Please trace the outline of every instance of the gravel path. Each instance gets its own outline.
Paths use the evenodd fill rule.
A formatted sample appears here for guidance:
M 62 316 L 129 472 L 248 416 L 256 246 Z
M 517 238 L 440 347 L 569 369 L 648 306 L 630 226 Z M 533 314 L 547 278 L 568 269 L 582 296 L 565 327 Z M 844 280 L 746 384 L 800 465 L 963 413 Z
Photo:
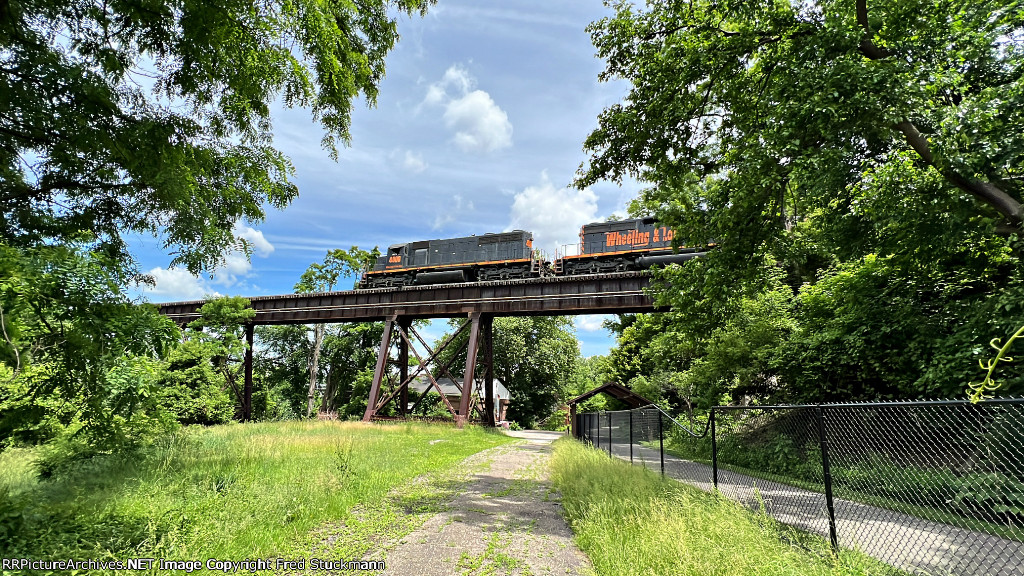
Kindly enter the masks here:
M 589 573 L 589 559 L 573 544 L 571 531 L 563 520 L 559 496 L 546 478 L 551 443 L 559 434 L 539 432 L 510 433 L 526 440 L 522 443 L 494 448 L 471 457 L 476 464 L 458 497 L 441 512 L 428 519 L 422 526 L 404 537 L 386 552 L 387 575 L 464 576 L 488 574 L 501 575 L 573 575 Z

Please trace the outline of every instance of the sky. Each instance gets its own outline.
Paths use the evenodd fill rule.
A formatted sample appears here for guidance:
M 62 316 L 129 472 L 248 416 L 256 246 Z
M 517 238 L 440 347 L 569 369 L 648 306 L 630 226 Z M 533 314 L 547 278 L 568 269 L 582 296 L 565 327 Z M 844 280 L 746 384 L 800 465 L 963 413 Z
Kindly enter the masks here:
M 602 109 L 623 99 L 629 86 L 624 82 L 597 82 L 604 63 L 598 59 L 584 27 L 612 12 L 598 0 L 520 0 L 514 3 L 473 0 L 442 0 L 424 17 L 399 17 L 400 40 L 387 59 L 387 70 L 374 108 L 358 100 L 353 111 L 350 147 L 340 148 L 337 162 L 320 145 L 323 132 L 305 110 L 279 107 L 274 114 L 274 145 L 291 158 L 300 195 L 286 210 L 269 209 L 264 222 L 235 224 L 235 233 L 253 247 L 252 260 L 233 252 L 213 274 L 196 278 L 182 269 L 168 268 L 171 257 L 161 249 L 159 239 L 137 239 L 132 247 L 142 266 L 156 281 L 155 286 L 142 290 L 142 297 L 152 302 L 190 300 L 218 294 L 249 296 L 291 293 L 302 272 L 333 248 L 385 248 L 390 244 L 521 229 L 534 232 L 534 245 L 550 254 L 565 244 L 575 243 L 580 225 L 625 214 L 627 203 L 638 194 L 638 183 L 599 183 L 582 191 L 570 187 L 574 174 L 586 157 L 581 147 Z M 601 325 L 604 316 L 577 316 L 574 321 L 583 356 L 607 353 L 614 340 Z M 446 326 L 436 321 L 427 334 L 439 338 Z M 350 289 L 352 279 L 338 287 Z

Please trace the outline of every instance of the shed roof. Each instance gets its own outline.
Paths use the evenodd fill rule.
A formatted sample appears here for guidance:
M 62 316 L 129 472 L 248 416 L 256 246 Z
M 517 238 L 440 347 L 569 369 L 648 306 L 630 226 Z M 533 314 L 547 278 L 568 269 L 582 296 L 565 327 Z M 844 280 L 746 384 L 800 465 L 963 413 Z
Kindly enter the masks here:
M 600 393 L 604 393 L 628 404 L 633 408 L 638 408 L 644 406 L 652 405 L 654 403 L 635 393 L 628 388 L 620 384 L 613 382 L 608 382 L 568 401 L 570 406 L 586 400 Z

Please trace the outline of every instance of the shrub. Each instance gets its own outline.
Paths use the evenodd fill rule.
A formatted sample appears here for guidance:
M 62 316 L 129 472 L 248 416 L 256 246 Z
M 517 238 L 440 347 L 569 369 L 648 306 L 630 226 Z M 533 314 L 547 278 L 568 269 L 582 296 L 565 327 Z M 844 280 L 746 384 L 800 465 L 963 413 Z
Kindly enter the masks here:
M 209 343 L 195 340 L 189 340 L 182 343 L 170 353 L 167 366 L 159 379 L 160 390 L 159 395 L 161 404 L 182 424 L 198 424 L 207 425 L 228 422 L 234 414 L 235 404 L 228 391 L 224 376 L 213 369 L 212 358 L 213 350 Z

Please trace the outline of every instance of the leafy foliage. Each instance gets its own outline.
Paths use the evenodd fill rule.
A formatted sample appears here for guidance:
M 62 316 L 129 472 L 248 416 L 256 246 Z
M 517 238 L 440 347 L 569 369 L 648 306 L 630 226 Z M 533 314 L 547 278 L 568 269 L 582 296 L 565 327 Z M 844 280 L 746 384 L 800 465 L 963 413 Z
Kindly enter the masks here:
M 231 232 L 239 221 L 262 221 L 266 207 L 284 208 L 297 194 L 291 162 L 272 145 L 271 103 L 307 107 L 324 130 L 323 145 L 334 153 L 336 142 L 348 142 L 352 100 L 361 95 L 373 105 L 387 54 L 397 41 L 396 18 L 401 14 L 423 13 L 433 0 L 369 0 L 352 3 L 312 0 L 260 3 L 238 1 L 103 2 L 0 1 L 0 356 L 0 431 L 15 441 L 38 442 L 66 434 L 94 449 L 111 449 L 140 435 L 136 426 L 150 418 L 163 422 L 153 386 L 161 369 L 155 363 L 179 337 L 178 329 L 151 306 L 134 306 L 122 288 L 143 280 L 125 239 L 138 233 L 158 236 L 173 260 L 193 273 L 216 268 L 228 248 L 250 249 Z M 165 398 L 184 421 L 216 421 L 222 417 L 222 402 L 212 396 L 218 377 L 237 393 L 235 356 L 241 351 L 237 324 L 245 319 L 237 303 L 221 302 L 206 311 L 208 331 L 177 352 L 176 361 L 195 360 L 197 373 L 171 371 L 161 376 L 176 391 Z M 212 380 L 200 363 L 209 356 L 220 374 Z
M 616 4 L 616 14 L 589 27 L 606 67 L 602 79 L 623 78 L 632 82 L 629 97 L 601 113 L 598 127 L 585 142 L 592 158 L 581 169 L 577 184 L 634 176 L 650 184 L 630 209 L 637 214 L 652 214 L 681 233 L 676 236 L 688 244 L 717 243 L 706 258 L 659 270 L 658 302 L 675 310 L 661 319 L 639 319 L 621 328 L 619 349 L 612 354 L 620 380 L 640 378 L 676 406 L 736 400 L 811 401 L 959 396 L 976 376 L 977 361 L 989 339 L 1011 333 L 1022 324 L 1021 172 L 1024 161 L 1019 129 L 1024 66 L 1024 7 L 990 0 L 967 5 L 925 1 L 766 3 L 704 0 L 690 3 L 651 1 L 642 10 L 626 2 Z M 1008 374 L 1004 394 L 1024 391 L 1024 374 Z
M 238 404 L 240 413 L 244 413 L 243 404 L 244 400 L 240 382 L 243 358 L 248 346 L 245 340 L 245 326 L 257 313 L 251 308 L 249 300 L 241 297 L 221 297 L 206 301 L 199 311 L 200 317 L 188 325 L 189 331 L 187 336 L 197 342 L 199 356 L 210 358 L 218 377 L 232 393 Z M 197 382 L 193 379 L 192 394 L 205 394 L 209 384 L 202 375 Z M 214 413 L 220 410 L 217 404 L 206 408 Z M 187 363 L 181 367 L 186 370 L 190 367 Z M 189 376 L 184 376 L 185 380 L 190 380 Z
M 326 326 L 322 344 L 321 361 L 317 363 L 318 381 L 323 385 L 317 389 L 320 401 L 319 410 L 326 413 L 335 413 L 341 418 L 361 416 L 365 410 L 373 368 L 383 329 L 383 323 L 330 324 Z M 304 415 L 308 400 L 308 369 L 314 346 L 309 337 L 310 328 L 302 325 L 289 326 L 257 326 L 255 335 L 257 344 L 254 359 L 254 377 L 257 394 L 268 398 L 267 412 L 260 416 L 258 409 L 256 416 L 268 419 L 287 414 Z M 269 409 L 277 405 L 276 412 Z
M 82 249 L 52 246 L 21 250 L 0 246 L 0 309 L 4 310 L 4 341 L 0 343 L 0 353 L 9 367 L 0 372 L 0 405 L 0 425 L 5 437 L 31 442 L 44 441 L 66 431 L 98 449 L 109 449 L 141 438 L 137 427 L 153 409 L 156 365 L 152 361 L 163 355 L 180 335 L 176 326 L 152 306 L 132 304 L 120 288 L 123 278 L 111 273 L 106 258 Z
M 212 343 L 190 338 L 175 348 L 169 355 L 166 368 L 161 375 L 159 381 L 160 390 L 159 395 L 161 403 L 181 424 L 194 424 L 209 425 L 227 422 L 235 414 L 235 403 L 230 393 L 223 373 L 216 372 L 213 365 L 217 347 Z
M 323 144 L 330 149 L 348 140 L 352 100 L 361 94 L 373 105 L 388 53 L 398 38 L 393 8 L 404 13 L 425 12 L 430 0 L 368 1 L 341 3 L 306 0 L 254 4 L 239 0 L 124 3 L 61 2 L 45 1 L 0 3 L 0 91 L 7 96 L 0 101 L 0 243 L 22 247 L 52 240 L 65 241 L 86 230 L 105 252 L 127 259 L 123 234 L 143 232 L 163 235 L 166 248 L 176 250 L 175 262 L 195 273 L 215 266 L 232 242 L 231 228 L 238 219 L 262 220 L 265 205 L 283 208 L 297 195 L 289 160 L 272 147 L 271 102 L 307 107 L 325 130 Z

